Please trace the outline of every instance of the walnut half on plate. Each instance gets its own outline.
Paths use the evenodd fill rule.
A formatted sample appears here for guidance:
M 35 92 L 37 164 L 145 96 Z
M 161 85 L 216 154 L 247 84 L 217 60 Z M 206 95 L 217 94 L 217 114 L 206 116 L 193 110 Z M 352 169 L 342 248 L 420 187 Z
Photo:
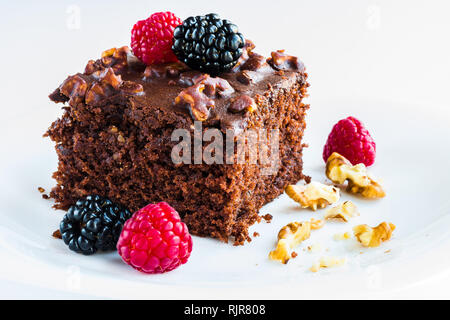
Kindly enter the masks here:
M 276 260 L 281 261 L 284 265 L 288 262 L 291 257 L 291 249 L 299 245 L 303 241 L 310 237 L 311 227 L 311 222 L 293 222 L 288 224 L 281 229 L 278 234 L 278 241 L 276 249 L 269 253 L 269 258 L 272 260 Z
M 375 227 L 371 227 L 365 224 L 354 226 L 353 231 L 355 236 L 362 245 L 366 247 L 378 247 L 381 243 L 390 239 L 392 234 L 395 229 L 395 225 L 391 223 L 383 222 Z
M 326 176 L 333 182 L 337 184 L 343 184 L 348 180 L 348 184 L 346 190 L 351 193 L 360 194 L 366 198 L 381 198 L 385 196 L 385 192 L 380 184 L 372 177 L 368 174 L 366 166 L 361 163 L 353 166 L 347 159 L 338 153 L 334 152 L 330 156 L 327 161 L 326 168 Z
M 295 201 L 299 203 L 304 208 L 310 208 L 315 211 L 318 208 L 323 208 L 338 201 L 340 197 L 339 189 L 335 187 L 326 185 L 314 181 L 305 186 L 292 185 L 288 185 L 285 190 L 286 194 Z

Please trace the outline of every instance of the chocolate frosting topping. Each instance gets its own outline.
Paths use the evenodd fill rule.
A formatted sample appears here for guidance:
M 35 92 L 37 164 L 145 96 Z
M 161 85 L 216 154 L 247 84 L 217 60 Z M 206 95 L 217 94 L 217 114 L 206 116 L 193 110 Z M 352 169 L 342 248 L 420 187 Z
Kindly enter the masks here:
M 287 55 L 281 50 L 272 53 L 269 59 L 253 52 L 254 44 L 247 40 L 244 52 L 237 64 L 230 72 L 214 77 L 190 69 L 181 62 L 150 66 L 145 66 L 132 55 L 128 47 L 104 51 L 100 60 L 88 62 L 84 74 L 77 74 L 69 77 L 49 97 L 56 102 L 67 102 L 71 107 L 81 103 L 97 106 L 133 99 L 133 105 L 142 104 L 166 112 L 180 113 L 185 117 L 190 117 L 194 120 L 203 121 L 204 126 L 219 126 L 224 129 L 229 128 L 242 128 L 247 125 L 249 114 L 258 111 L 257 100 L 270 88 L 271 90 L 290 87 L 294 82 L 305 82 L 306 75 L 304 66 L 297 57 Z

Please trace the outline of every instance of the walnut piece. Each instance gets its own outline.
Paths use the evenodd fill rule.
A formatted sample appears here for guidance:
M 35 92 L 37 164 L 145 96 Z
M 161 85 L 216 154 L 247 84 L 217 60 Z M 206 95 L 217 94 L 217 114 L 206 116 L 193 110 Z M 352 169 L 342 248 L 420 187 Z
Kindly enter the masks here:
M 291 250 L 302 242 L 310 237 L 311 227 L 310 222 L 292 222 L 285 226 L 279 231 L 278 236 L 278 241 L 276 249 L 269 253 L 269 259 L 274 260 L 281 261 L 284 265 L 288 262 L 291 257 Z
M 311 230 L 315 230 L 319 229 L 323 227 L 325 223 L 325 220 L 311 218 L 310 221 L 311 226 Z
M 322 251 L 323 248 L 321 243 L 315 242 L 317 243 L 314 243 L 308 246 L 307 247 L 308 252 L 314 253 Z
M 310 271 L 314 272 L 318 272 L 321 268 L 327 268 L 339 266 L 343 265 L 346 263 L 346 259 L 344 258 L 326 257 L 322 257 L 319 261 L 313 264 L 313 265 L 310 269 Z
M 69 105 L 75 106 L 83 101 L 85 96 L 88 89 L 88 84 L 84 78 L 82 74 L 77 74 L 73 76 L 70 76 L 63 82 L 59 88 L 60 91 L 64 96 L 69 97 Z
M 340 198 L 339 189 L 335 187 L 326 185 L 316 182 L 312 182 L 305 186 L 288 185 L 285 190 L 286 194 L 295 201 L 301 204 L 302 208 L 310 208 L 315 211 L 318 208 L 323 208 L 330 204 L 337 202 Z
M 334 240 L 346 240 L 351 238 L 351 234 L 350 232 L 347 232 L 343 233 L 338 233 L 333 236 Z
M 206 74 L 193 78 L 194 83 L 195 84 L 183 90 L 175 99 L 174 104 L 177 105 L 186 107 L 190 112 L 194 120 L 202 121 L 206 121 L 210 114 L 210 109 L 215 107 L 215 99 L 219 97 L 226 97 L 233 93 L 234 91 L 233 87 L 224 79 L 217 77 L 218 78 L 213 78 Z
M 267 59 L 267 62 L 276 70 L 288 71 L 292 71 L 303 72 L 305 68 L 303 64 L 297 57 L 288 55 L 283 51 L 285 50 L 279 50 L 271 53 L 271 58 Z
M 119 73 L 127 67 L 128 63 L 128 57 L 131 53 L 131 50 L 126 46 L 119 48 L 113 48 L 103 51 L 101 57 L 101 62 L 105 68 L 111 67 L 115 73 Z
M 257 106 L 255 100 L 249 96 L 247 95 L 242 95 L 237 98 L 233 100 L 227 110 L 233 113 L 238 113 L 242 112 L 247 111 L 251 113 L 257 110 Z
M 361 225 L 358 225 L 353 228 L 353 232 L 358 241 L 365 247 L 378 247 L 381 243 L 390 239 L 392 234 L 395 229 L 395 225 L 391 223 L 383 222 L 377 226 L 373 228 L 365 224 Z
M 348 222 L 350 218 L 359 215 L 356 205 L 353 202 L 349 201 L 345 201 L 345 202 L 341 204 L 329 209 L 326 213 L 324 217 L 326 219 L 333 219 L 335 218 L 340 219 L 346 222 Z
M 334 152 L 330 156 L 327 161 L 326 168 L 326 174 L 329 179 L 335 183 L 339 184 L 343 184 L 348 180 L 348 184 L 346 190 L 351 193 L 360 194 L 366 198 L 381 198 L 385 196 L 385 192 L 379 183 L 372 177 L 368 174 L 366 166 L 361 163 L 353 166 L 347 159 L 338 153 Z

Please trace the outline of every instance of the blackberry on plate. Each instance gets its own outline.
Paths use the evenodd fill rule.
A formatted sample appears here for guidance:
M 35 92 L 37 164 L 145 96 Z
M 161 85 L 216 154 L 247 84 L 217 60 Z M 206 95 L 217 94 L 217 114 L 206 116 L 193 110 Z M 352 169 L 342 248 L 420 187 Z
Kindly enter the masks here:
M 77 201 L 67 212 L 60 224 L 60 230 L 64 243 L 68 246 L 70 250 L 87 255 L 93 254 L 98 250 L 104 251 L 115 250 L 117 242 L 119 238 L 124 224 L 132 215 L 129 210 L 119 205 L 114 203 L 108 199 L 97 195 L 93 195 Z
M 174 41 L 172 49 L 178 59 L 186 64 L 193 69 L 198 70 L 214 75 L 231 70 L 236 64 L 242 54 L 245 43 L 245 39 L 239 31 L 236 25 L 227 20 L 223 20 L 216 14 L 209 14 L 205 16 L 188 17 L 182 24 L 175 28 L 174 33 Z

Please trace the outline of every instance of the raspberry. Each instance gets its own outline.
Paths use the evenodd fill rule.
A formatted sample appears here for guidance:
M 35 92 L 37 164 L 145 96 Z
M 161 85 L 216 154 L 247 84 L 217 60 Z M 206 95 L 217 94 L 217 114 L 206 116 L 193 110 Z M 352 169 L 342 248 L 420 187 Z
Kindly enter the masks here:
M 349 117 L 341 120 L 335 124 L 330 134 L 329 135 L 323 151 L 323 158 L 326 163 L 328 158 L 333 152 L 337 152 L 346 158 L 354 165 L 362 163 L 368 166 L 372 165 L 374 162 L 376 154 L 376 145 L 368 131 L 359 120 L 353 117 Z
M 134 268 L 145 273 L 162 273 L 170 271 L 187 262 L 192 250 L 192 239 L 187 227 L 181 220 L 178 212 L 164 202 L 156 204 L 150 204 L 136 212 L 125 224 L 117 244 L 118 251 L 123 260 Z
M 173 43 L 173 33 L 175 28 L 183 22 L 171 12 L 159 12 L 151 15 L 148 19 L 139 21 L 133 27 L 131 34 L 131 45 L 134 55 L 147 65 L 158 64 L 178 61 L 171 48 Z

